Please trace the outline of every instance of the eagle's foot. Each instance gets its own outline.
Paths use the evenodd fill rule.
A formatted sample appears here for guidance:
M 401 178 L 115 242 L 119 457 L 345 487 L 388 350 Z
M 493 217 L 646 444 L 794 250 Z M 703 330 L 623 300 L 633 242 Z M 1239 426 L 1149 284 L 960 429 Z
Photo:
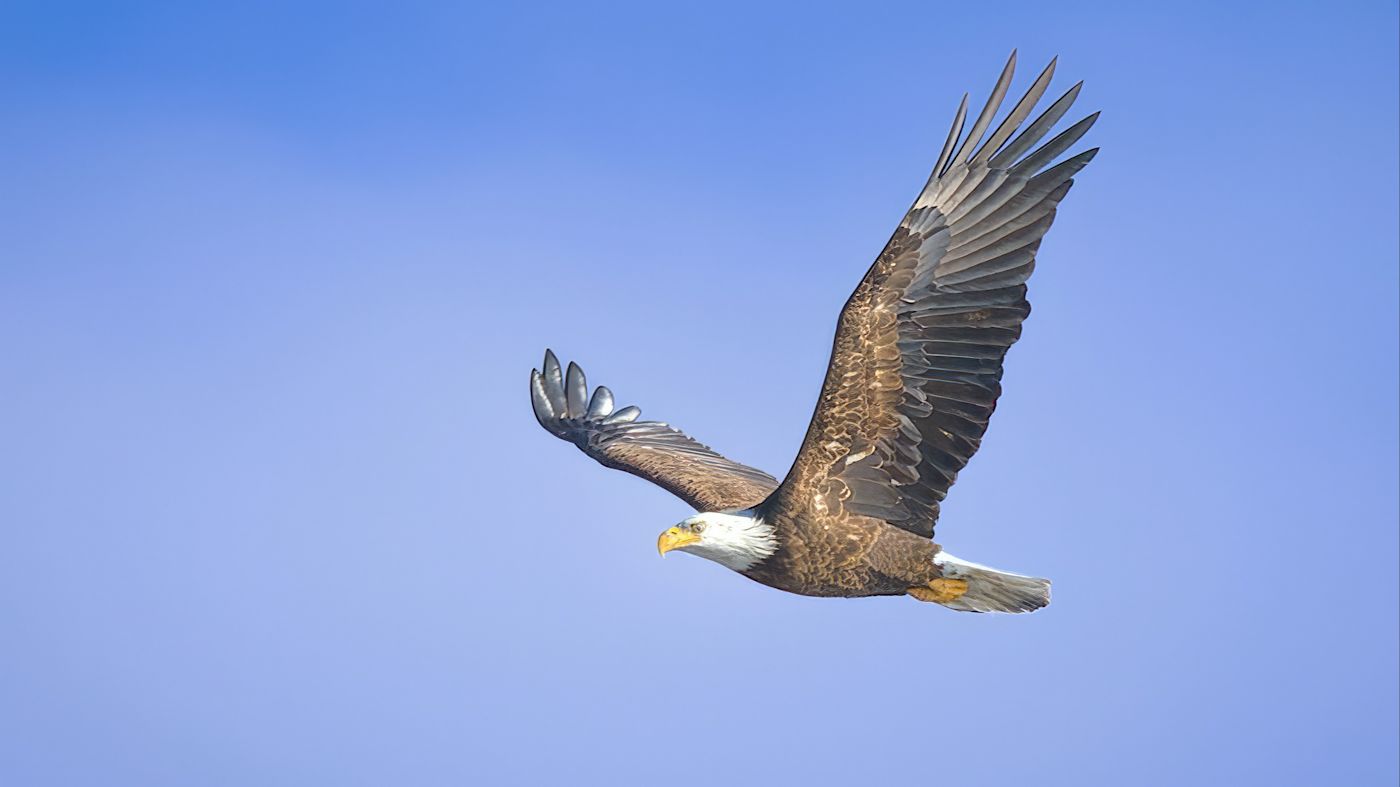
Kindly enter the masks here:
M 920 601 L 944 604 L 954 601 L 964 595 L 968 589 L 968 581 L 962 579 L 941 578 L 930 581 L 927 585 L 912 587 L 907 590 L 907 594 Z

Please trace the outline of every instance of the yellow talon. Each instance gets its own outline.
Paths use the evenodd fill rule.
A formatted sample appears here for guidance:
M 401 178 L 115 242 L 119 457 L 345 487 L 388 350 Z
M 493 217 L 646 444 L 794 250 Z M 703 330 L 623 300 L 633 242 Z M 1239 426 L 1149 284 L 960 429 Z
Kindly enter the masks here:
M 964 595 L 968 589 L 968 580 L 959 579 L 940 578 L 931 581 L 925 586 L 910 587 L 906 593 L 920 601 L 931 602 L 945 604 L 953 601 Z

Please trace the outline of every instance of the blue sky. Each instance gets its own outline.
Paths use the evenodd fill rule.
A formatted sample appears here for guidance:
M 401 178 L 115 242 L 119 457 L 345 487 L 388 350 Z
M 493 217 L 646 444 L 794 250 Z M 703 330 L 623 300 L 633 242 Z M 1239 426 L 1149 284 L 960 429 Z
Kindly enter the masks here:
M 21 785 L 226 785 L 543 783 L 1390 784 L 1397 780 L 1397 13 L 1393 3 L 955 4 L 611 6 L 185 4 L 8 3 L 0 13 L 0 564 L 0 783 Z M 822 600 L 778 594 L 689 555 L 657 560 L 655 534 L 687 514 L 683 504 L 631 477 L 605 470 L 538 429 L 528 411 L 526 375 L 548 345 L 632 402 L 738 459 L 781 473 L 797 448 L 817 392 L 837 311 L 923 181 L 962 91 L 984 98 L 1010 48 L 1021 48 L 1020 88 L 1056 53 L 1060 89 L 1086 79 L 1079 107 L 1105 113 L 1085 143 L 1104 147 L 1062 207 L 1031 284 L 1035 311 L 1008 362 L 1005 394 L 986 442 L 946 503 L 938 540 L 963 557 L 1055 579 L 1055 604 L 1032 617 L 962 615 L 904 599 Z

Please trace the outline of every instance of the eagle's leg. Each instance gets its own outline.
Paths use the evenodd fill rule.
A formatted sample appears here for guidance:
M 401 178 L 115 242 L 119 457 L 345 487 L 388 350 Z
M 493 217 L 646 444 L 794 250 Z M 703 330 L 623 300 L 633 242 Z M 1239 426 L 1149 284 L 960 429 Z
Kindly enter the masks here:
M 954 601 L 965 594 L 968 589 L 968 581 L 963 579 L 937 578 L 924 585 L 909 588 L 906 593 L 920 601 L 944 604 Z

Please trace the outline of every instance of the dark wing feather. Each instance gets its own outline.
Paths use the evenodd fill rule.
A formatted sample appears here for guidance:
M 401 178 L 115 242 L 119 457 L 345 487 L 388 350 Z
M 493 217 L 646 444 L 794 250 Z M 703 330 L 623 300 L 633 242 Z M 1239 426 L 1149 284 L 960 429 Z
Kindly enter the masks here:
M 749 507 L 763 501 L 777 486 L 777 481 L 767 473 L 729 460 L 667 424 L 654 421 L 637 421 L 641 411 L 633 405 L 615 411 L 612 391 L 599 385 L 590 398 L 583 370 L 572 362 L 564 375 L 552 351 L 546 352 L 543 371 L 531 370 L 531 399 L 537 420 L 549 433 L 571 442 L 605 466 L 631 473 L 661 486 L 702 512 Z
M 1004 357 L 1029 311 L 1025 284 L 1033 269 L 1036 252 L 1076 174 L 1097 152 L 1092 149 L 1046 169 L 1087 131 L 1098 114 L 1085 118 L 1029 154 L 1070 107 L 1081 86 L 1076 85 L 1013 139 L 1048 85 L 1056 64 L 1052 61 L 981 148 L 977 147 L 1008 89 L 1015 60 L 1014 52 L 968 137 L 959 145 L 966 97 L 928 183 L 841 313 L 830 364 L 813 420 L 793 468 L 767 506 L 871 516 L 922 536 L 932 536 L 941 500 L 979 446 L 999 396 Z

